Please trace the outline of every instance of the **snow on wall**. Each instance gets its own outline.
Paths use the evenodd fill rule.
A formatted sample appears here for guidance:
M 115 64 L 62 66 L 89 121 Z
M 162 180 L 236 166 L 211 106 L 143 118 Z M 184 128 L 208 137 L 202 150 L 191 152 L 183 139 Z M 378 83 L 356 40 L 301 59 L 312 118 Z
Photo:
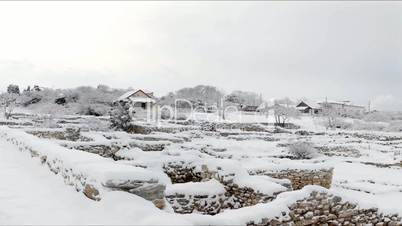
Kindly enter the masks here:
M 157 185 L 163 197 L 163 192 L 165 184 L 170 182 L 168 177 L 162 173 L 157 173 L 141 168 L 116 163 L 112 160 L 104 158 L 95 154 L 64 148 L 51 141 L 41 139 L 16 129 L 11 129 L 4 126 L 0 128 L 0 137 L 17 146 L 22 151 L 30 153 L 32 157 L 39 157 L 43 164 L 47 164 L 51 171 L 62 176 L 66 184 L 74 186 L 77 191 L 81 191 L 88 197 L 95 200 L 99 200 L 102 196 L 102 193 L 112 190 L 121 190 L 128 191 L 135 194 L 140 193 L 144 193 L 144 189 L 150 185 L 154 190 Z M 147 199 L 149 197 L 141 196 Z
M 198 225 L 276 225 L 281 224 L 290 225 L 317 224 L 324 223 L 338 225 L 348 224 L 354 221 L 361 223 L 361 224 L 377 222 L 386 222 L 390 225 L 402 225 L 401 218 L 396 211 L 392 213 L 377 209 L 375 205 L 365 200 L 342 196 L 339 194 L 318 186 L 313 185 L 307 186 L 300 190 L 281 193 L 271 202 L 243 208 L 239 209 L 228 210 L 213 216 L 209 216 L 194 214 L 185 215 L 182 217 Z

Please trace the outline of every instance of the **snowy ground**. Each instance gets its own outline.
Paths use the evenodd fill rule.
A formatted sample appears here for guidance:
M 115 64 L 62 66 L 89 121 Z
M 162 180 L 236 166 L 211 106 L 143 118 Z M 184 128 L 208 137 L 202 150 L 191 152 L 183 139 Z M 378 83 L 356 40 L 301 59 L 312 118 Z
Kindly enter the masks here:
M 334 173 L 331 191 L 348 196 L 352 199 L 369 202 L 386 212 L 402 214 L 402 207 L 399 202 L 402 198 L 402 167 L 394 164 L 401 162 L 402 138 L 401 133 L 388 133 L 376 131 L 350 131 L 338 130 L 328 131 L 319 123 L 320 119 L 307 116 L 293 121 L 300 129 L 289 130 L 285 133 L 273 133 L 274 127 L 266 124 L 273 122 L 272 118 L 261 115 L 257 117 L 245 115 L 240 119 L 229 115 L 225 123 L 247 122 L 258 123 L 269 132 L 243 131 L 236 129 L 220 129 L 216 132 L 204 132 L 192 129 L 174 133 L 156 132 L 146 135 L 107 131 L 91 131 L 86 120 L 95 121 L 91 118 L 70 116 L 62 119 L 70 125 L 81 126 L 86 129 L 81 135 L 91 139 L 73 142 L 64 140 L 42 139 L 59 146 L 124 145 L 134 142 L 138 147 L 121 149 L 118 154 L 123 160 L 113 161 L 109 158 L 106 159 L 118 165 L 145 167 L 149 170 L 161 173 L 163 164 L 174 161 L 181 161 L 197 165 L 206 164 L 210 167 L 221 168 L 227 173 L 234 172 L 239 176 L 234 179 L 237 183 L 255 187 L 268 192 L 272 189 L 280 189 L 276 181 L 265 178 L 250 177 L 247 172 L 260 169 L 276 169 L 295 168 L 304 169 L 333 166 Z M 219 219 L 221 224 L 236 223 L 229 220 L 241 212 L 228 210 L 214 218 L 203 217 L 193 214 L 185 217 L 177 214 L 171 213 L 171 209 L 160 210 L 154 207 L 152 203 L 137 196 L 117 191 L 106 193 L 101 202 L 95 202 L 76 192 L 74 188 L 65 184 L 61 178 L 56 176 L 29 155 L 21 152 L 12 144 L 0 139 L 0 224 L 155 224 L 189 224 L 211 222 Z M 312 142 L 318 148 L 328 148 L 328 152 L 322 151 L 312 160 L 291 160 L 286 145 L 299 140 Z M 28 117 L 23 117 L 13 122 L 21 125 L 12 125 L 22 131 L 42 130 L 62 132 L 63 128 L 38 128 L 34 125 L 21 124 L 33 121 Z M 163 151 L 144 151 L 144 146 L 164 145 Z M 166 123 L 165 128 L 189 128 L 189 126 Z M 106 128 L 101 125 L 106 119 L 97 120 L 96 128 Z M 302 135 L 295 133 L 301 129 L 312 133 L 308 135 Z M 167 191 L 181 187 L 167 183 Z M 247 214 L 254 212 L 248 206 Z M 341 147 L 339 152 L 334 150 Z
M 140 225 L 151 224 L 170 224 L 174 225 L 181 224 L 188 224 L 188 222 L 176 219 L 171 214 L 165 213 L 157 209 L 149 202 L 141 198 L 121 192 L 114 192 L 110 193 L 100 202 L 95 202 L 76 192 L 73 187 L 66 186 L 62 179 L 56 176 L 38 162 L 33 160 L 30 156 L 20 152 L 16 147 L 0 140 L 0 225 L 23 225 L 27 224 L 32 225 L 79 225 L 98 224 L 107 225 L 136 224 Z

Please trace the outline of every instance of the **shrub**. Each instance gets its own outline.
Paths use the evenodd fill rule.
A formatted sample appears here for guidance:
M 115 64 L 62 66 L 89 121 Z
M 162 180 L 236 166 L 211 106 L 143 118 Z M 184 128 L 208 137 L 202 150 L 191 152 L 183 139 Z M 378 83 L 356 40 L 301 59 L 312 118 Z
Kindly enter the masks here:
M 298 159 L 309 159 L 313 158 L 316 154 L 317 153 L 312 143 L 308 142 L 296 142 L 294 143 L 289 145 L 288 148 L 289 153 Z

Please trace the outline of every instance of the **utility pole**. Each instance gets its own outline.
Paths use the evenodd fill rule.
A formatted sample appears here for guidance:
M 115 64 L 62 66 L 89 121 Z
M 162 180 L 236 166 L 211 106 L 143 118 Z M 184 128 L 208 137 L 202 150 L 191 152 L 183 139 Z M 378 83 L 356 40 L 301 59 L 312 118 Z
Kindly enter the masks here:
M 369 99 L 368 104 L 368 113 L 372 112 L 371 111 L 371 101 Z

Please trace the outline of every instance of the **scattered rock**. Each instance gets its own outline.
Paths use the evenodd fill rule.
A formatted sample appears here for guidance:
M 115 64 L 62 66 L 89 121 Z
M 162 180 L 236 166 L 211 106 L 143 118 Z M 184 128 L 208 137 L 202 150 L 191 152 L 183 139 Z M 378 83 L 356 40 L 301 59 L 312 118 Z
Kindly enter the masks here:
M 87 198 L 88 197 L 90 199 L 97 201 L 101 200 L 100 199 L 99 192 L 93 185 L 87 184 L 86 184 L 84 189 L 83 192 Z

